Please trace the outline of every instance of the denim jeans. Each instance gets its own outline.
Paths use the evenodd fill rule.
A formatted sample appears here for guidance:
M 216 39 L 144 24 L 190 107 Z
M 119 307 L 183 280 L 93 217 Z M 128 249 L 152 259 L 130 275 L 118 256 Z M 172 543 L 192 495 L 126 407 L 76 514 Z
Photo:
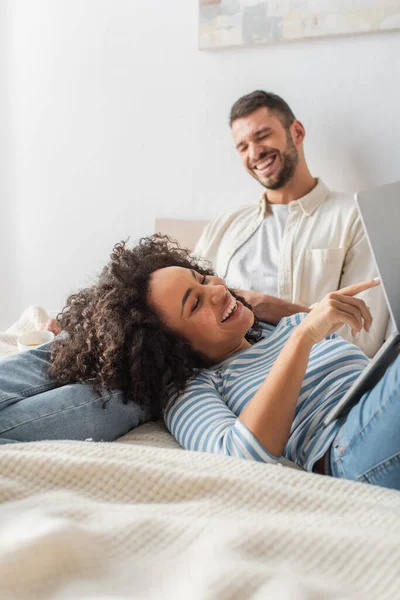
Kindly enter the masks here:
M 366 393 L 342 421 L 340 428 L 331 447 L 330 458 L 330 468 L 333 476 L 377 485 L 400 490 L 400 355 L 389 367 L 382 378 L 373 389 Z
M 47 372 L 50 365 L 50 343 L 39 348 L 20 353 L 0 360 L 0 443 L 21 442 L 44 440 L 58 440 L 62 439 L 75 440 L 112 441 L 148 420 L 147 411 L 131 403 L 123 405 L 123 396 L 121 391 L 104 391 L 101 395 L 93 390 L 91 384 L 72 384 L 59 387 L 48 377 Z

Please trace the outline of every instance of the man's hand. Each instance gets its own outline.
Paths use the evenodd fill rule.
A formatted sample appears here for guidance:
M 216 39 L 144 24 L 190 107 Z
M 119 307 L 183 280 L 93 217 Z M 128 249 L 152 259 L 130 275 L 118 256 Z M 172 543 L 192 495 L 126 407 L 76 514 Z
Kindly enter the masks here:
M 55 334 L 53 335 L 58 335 L 61 331 L 56 320 L 56 319 L 49 318 L 47 322 L 41 324 L 39 328 L 41 330 L 46 330 L 50 331 Z
M 283 317 L 291 316 L 296 313 L 303 312 L 310 312 L 310 309 L 300 305 L 289 303 L 276 297 L 249 290 L 235 290 L 236 293 L 241 296 L 251 305 L 256 316 L 261 321 L 276 325 Z

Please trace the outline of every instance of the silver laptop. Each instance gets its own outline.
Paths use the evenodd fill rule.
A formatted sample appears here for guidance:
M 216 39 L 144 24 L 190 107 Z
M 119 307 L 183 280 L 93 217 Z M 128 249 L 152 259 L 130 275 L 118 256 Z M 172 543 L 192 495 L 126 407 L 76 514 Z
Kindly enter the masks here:
M 371 389 L 383 375 L 390 364 L 400 352 L 400 185 L 400 181 L 355 194 L 356 203 L 377 268 L 381 281 L 381 286 L 387 302 L 394 330 L 359 377 L 341 400 L 324 419 L 324 424 L 328 425 L 340 416 L 344 415 L 354 406 L 364 393 Z

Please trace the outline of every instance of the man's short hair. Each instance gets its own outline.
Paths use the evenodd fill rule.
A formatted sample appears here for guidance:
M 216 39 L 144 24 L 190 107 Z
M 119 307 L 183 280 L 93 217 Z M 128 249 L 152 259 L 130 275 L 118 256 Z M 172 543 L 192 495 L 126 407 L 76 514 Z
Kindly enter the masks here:
M 229 123 L 231 127 L 235 120 L 248 116 L 260 108 L 264 107 L 276 113 L 283 126 L 287 129 L 295 119 L 295 116 L 288 104 L 279 96 L 273 93 L 257 90 L 249 94 L 243 96 L 235 102 L 231 109 Z

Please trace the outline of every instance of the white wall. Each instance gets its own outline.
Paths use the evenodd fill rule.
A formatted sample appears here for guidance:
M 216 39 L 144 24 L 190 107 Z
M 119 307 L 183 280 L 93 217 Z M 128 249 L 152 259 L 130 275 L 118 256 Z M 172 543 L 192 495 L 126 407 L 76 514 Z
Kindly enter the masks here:
M 12 47 L 10 34 L 12 30 L 11 15 L 9 9 L 9 3 L 4 0 L 0 4 L 0 327 L 11 323 L 15 315 L 17 306 L 18 284 L 18 268 L 16 256 L 16 235 L 13 184 L 14 180 L 13 173 L 14 166 L 13 155 L 12 112 Z
M 64 298 L 104 264 L 114 243 L 130 235 L 132 239 L 152 232 L 155 217 L 210 218 L 217 212 L 258 199 L 260 187 L 242 170 L 231 141 L 227 120 L 230 106 L 239 96 L 260 87 L 283 95 L 307 129 L 306 151 L 313 174 L 322 176 L 331 187 L 352 190 L 400 178 L 397 155 L 400 126 L 397 115 L 400 104 L 400 32 L 289 43 L 281 45 L 207 52 L 197 51 L 197 0 L 35 0 L 13 0 L 15 80 L 13 84 L 15 124 L 15 204 L 19 258 L 18 302 L 12 305 L 16 316 L 28 304 L 38 303 L 52 309 L 62 305 Z

